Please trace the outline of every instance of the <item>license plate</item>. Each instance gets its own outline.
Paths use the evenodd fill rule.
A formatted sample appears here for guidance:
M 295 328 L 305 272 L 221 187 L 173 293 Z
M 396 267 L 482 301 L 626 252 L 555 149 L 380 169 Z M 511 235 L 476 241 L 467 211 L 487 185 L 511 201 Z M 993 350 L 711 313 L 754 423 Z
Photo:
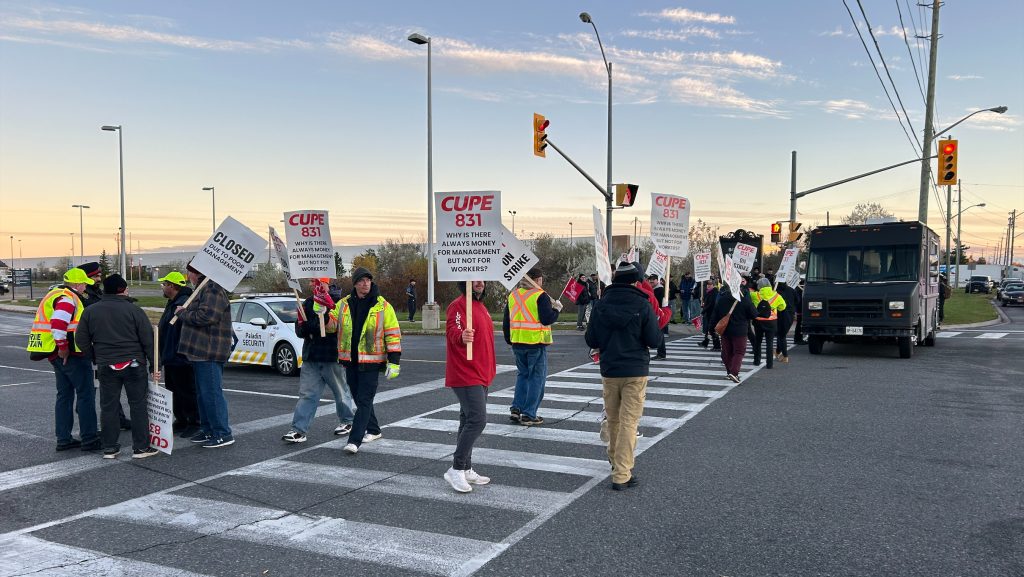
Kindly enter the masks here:
M 859 326 L 849 326 L 845 328 L 845 335 L 863 335 L 863 327 Z

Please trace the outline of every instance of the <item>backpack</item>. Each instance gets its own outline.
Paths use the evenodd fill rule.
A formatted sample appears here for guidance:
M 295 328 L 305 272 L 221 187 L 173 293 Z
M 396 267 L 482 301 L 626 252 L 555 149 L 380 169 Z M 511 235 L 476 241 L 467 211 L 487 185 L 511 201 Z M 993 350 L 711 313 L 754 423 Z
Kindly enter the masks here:
M 760 318 L 766 319 L 770 317 L 772 313 L 772 308 L 770 304 L 767 299 L 761 299 L 757 306 L 757 316 Z

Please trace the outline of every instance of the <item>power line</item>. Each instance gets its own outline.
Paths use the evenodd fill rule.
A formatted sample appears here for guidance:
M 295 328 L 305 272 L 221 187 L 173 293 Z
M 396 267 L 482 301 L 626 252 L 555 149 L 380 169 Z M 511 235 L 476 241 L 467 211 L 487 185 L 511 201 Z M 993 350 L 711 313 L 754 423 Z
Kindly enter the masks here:
M 906 33 L 906 28 L 903 19 L 902 11 L 900 7 L 899 0 L 896 0 L 896 6 L 899 14 L 899 18 L 901 25 L 901 29 L 903 37 L 913 69 L 915 81 L 917 82 L 922 99 L 922 101 L 926 103 L 926 99 L 921 81 L 916 64 L 914 55 L 909 45 Z M 915 28 L 915 37 L 916 35 L 916 26 Z M 922 70 L 923 68 L 923 61 L 922 63 Z
M 920 146 L 907 130 L 899 113 L 891 97 L 883 79 L 882 79 L 868 47 L 858 26 L 855 18 L 845 0 L 842 1 L 846 8 L 868 57 L 874 71 L 893 110 L 896 115 L 902 129 L 908 139 L 911 143 L 915 153 L 921 155 L 923 153 L 917 153 Z
M 888 78 L 901 109 L 909 127 L 911 132 L 916 134 L 911 121 L 900 96 L 897 88 L 892 77 L 871 26 L 867 18 L 866 13 L 862 5 L 861 0 L 856 0 L 866 26 L 876 48 L 880 60 Z M 922 149 L 922 154 L 925 152 Z

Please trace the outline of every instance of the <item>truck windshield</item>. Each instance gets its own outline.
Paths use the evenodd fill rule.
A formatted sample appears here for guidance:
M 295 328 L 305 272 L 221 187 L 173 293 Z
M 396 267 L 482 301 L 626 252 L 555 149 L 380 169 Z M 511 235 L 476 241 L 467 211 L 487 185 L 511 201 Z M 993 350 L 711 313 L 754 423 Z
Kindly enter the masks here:
M 807 277 L 807 282 L 873 282 L 896 281 L 918 281 L 919 247 L 914 245 L 902 246 L 812 249 L 809 259 Z

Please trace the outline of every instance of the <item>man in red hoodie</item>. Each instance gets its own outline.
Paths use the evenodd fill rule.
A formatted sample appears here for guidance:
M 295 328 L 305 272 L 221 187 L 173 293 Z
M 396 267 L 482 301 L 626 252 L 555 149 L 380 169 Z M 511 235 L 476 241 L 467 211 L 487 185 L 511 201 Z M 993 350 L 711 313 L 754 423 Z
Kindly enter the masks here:
M 484 281 L 472 281 L 472 324 L 467 323 L 467 298 L 465 294 L 466 282 L 459 282 L 460 292 L 464 293 L 450 304 L 447 310 L 446 333 L 446 369 L 445 386 L 451 388 L 459 400 L 460 408 L 460 423 L 452 467 L 443 476 L 456 491 L 465 493 L 472 491 L 472 485 L 483 485 L 489 483 L 490 479 L 474 472 L 471 461 L 473 445 L 484 429 L 487 417 L 486 405 L 488 388 L 495 376 L 496 370 L 493 323 L 489 313 L 483 302 L 485 285 Z M 473 343 L 473 360 L 467 360 L 467 343 Z

